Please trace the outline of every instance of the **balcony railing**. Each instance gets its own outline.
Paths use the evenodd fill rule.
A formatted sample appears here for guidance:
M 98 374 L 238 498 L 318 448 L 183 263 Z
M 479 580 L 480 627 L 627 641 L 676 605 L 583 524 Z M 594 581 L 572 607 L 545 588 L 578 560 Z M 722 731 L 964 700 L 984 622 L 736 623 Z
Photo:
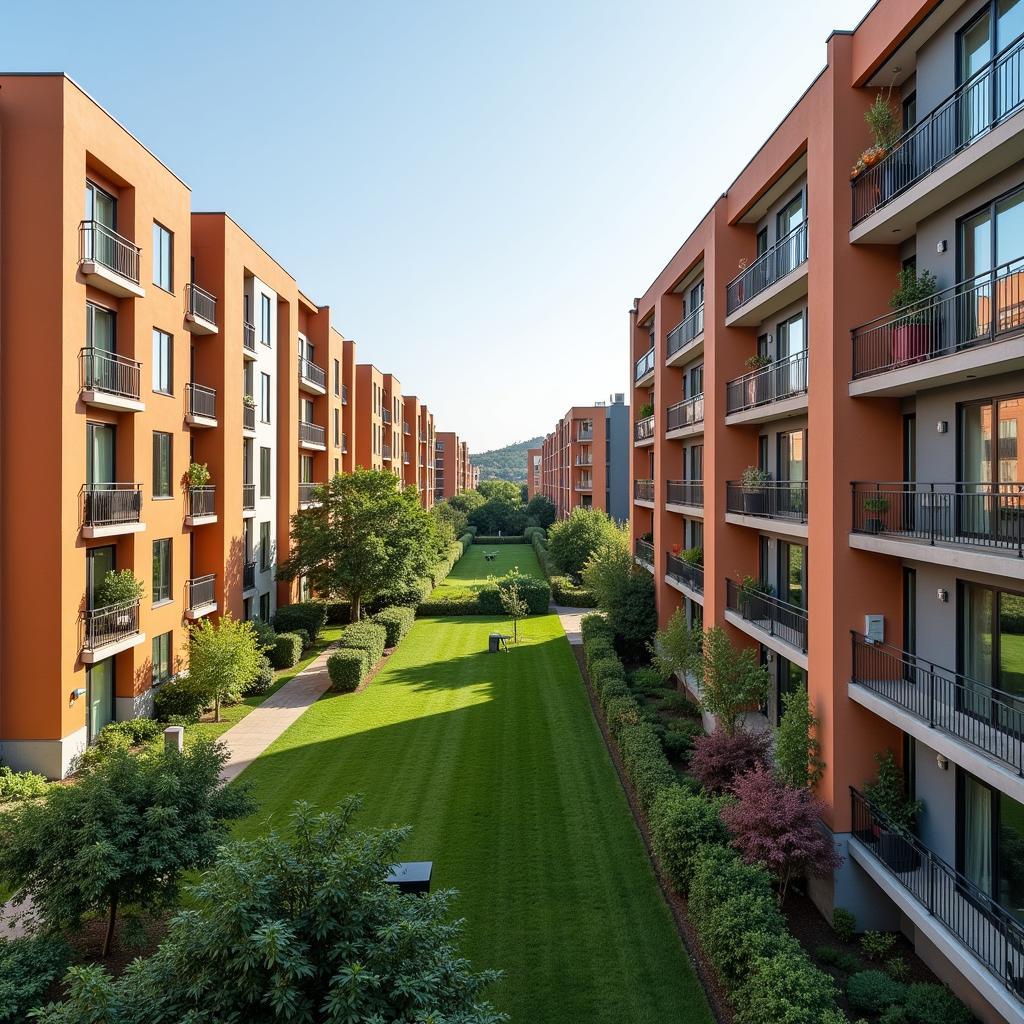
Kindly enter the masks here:
M 252 352 L 256 352 L 256 333 L 254 324 L 247 321 L 243 321 L 243 343 L 244 349 Z
M 804 263 L 808 257 L 808 221 L 804 221 L 779 240 L 726 286 L 727 314 L 731 314 Z
M 341 445 L 341 449 L 343 454 L 348 454 L 348 440 L 347 433 L 342 432 L 342 436 Z
M 134 483 L 111 483 L 84 484 L 81 492 L 82 502 L 82 525 L 91 527 L 121 525 L 140 522 L 142 499 L 141 485 Z
M 1001 763 L 1020 775 L 1024 774 L 1024 698 L 993 688 L 987 684 L 887 644 L 871 641 L 853 632 L 853 681 L 907 712 L 930 727 L 939 729 Z
M 243 495 L 242 504 L 243 510 L 247 511 L 254 510 L 256 506 L 256 488 L 254 483 L 245 483 L 243 486 Z
M 852 487 L 853 508 L 852 527 L 854 533 L 892 536 L 926 542 L 1003 551 L 1024 559 L 1024 482 L 993 482 L 922 483 L 918 482 L 853 482 Z
M 215 603 L 215 588 L 216 574 L 211 574 L 187 580 L 187 603 L 188 610 L 193 611 L 207 605 Z
M 80 260 L 97 263 L 138 285 L 140 279 L 139 266 L 140 248 L 116 232 L 95 220 L 87 220 L 80 223 Z
M 403 421 L 403 433 L 406 435 L 411 435 L 411 430 L 408 421 Z
M 702 303 L 668 333 L 667 340 L 667 355 L 669 359 L 693 342 L 704 331 L 704 308 Z
M 343 384 L 341 386 L 341 401 L 342 405 L 347 405 L 349 400 L 349 394 L 347 385 Z
M 939 292 L 926 301 L 903 307 L 852 330 L 853 378 L 860 379 L 992 343 L 1024 329 L 1024 256 Z
M 312 361 L 305 358 L 300 358 L 298 371 L 300 380 L 321 388 L 326 388 L 326 373 L 324 369 Z
M 256 411 L 255 406 L 249 405 L 243 405 L 243 430 L 255 431 L 256 427 Z
M 667 431 L 681 429 L 704 421 L 704 397 L 702 393 L 668 407 L 667 412 Z
M 652 567 L 654 564 L 654 550 L 653 545 L 649 542 L 638 538 L 635 542 L 635 556 Z
M 186 284 L 187 313 L 216 324 L 216 298 L 193 282 Z
M 635 380 L 639 381 L 653 371 L 655 366 L 655 350 L 653 346 L 649 351 L 644 354 L 636 363 L 635 368 Z
M 703 480 L 669 480 L 667 484 L 667 503 L 675 505 L 683 505 L 699 507 L 703 507 L 704 501 L 704 487 Z
M 739 481 L 726 481 L 726 511 L 730 513 L 807 523 L 807 481 L 770 481 L 745 489 Z
M 574 464 L 579 467 L 588 466 L 593 466 L 593 458 L 591 454 L 590 456 L 576 456 Z
M 317 493 L 318 489 L 324 486 L 322 483 L 310 482 L 299 482 L 299 500 L 300 504 L 308 504 L 318 500 Z
M 402 458 L 403 464 L 410 464 L 410 456 L 408 452 L 403 451 Z
M 676 556 L 671 553 L 666 554 L 666 572 L 668 576 L 692 590 L 699 593 L 703 593 L 704 583 L 704 572 L 702 566 L 692 564 L 683 559 Z
M 593 429 L 584 429 L 580 428 L 577 432 L 576 437 L 576 441 L 580 443 L 585 443 L 592 442 L 594 438 Z
M 248 591 L 256 588 L 256 561 L 246 561 L 243 565 L 243 590 Z
M 215 485 L 202 485 L 200 486 L 189 486 L 188 491 L 188 515 L 192 517 L 210 516 L 215 515 Z
M 576 482 L 575 489 L 579 492 L 589 492 L 593 490 L 593 477 L 582 477 Z
M 82 390 L 97 391 L 132 400 L 139 400 L 141 363 L 135 360 L 96 348 L 84 347 L 79 354 L 80 386 Z
M 385 424 L 390 424 L 392 420 L 391 414 L 389 410 L 385 408 L 382 408 L 381 413 L 382 422 Z
M 753 371 L 726 383 L 726 414 L 732 414 L 780 401 L 808 392 L 807 351 L 802 351 Z
M 86 610 L 82 613 L 81 624 L 81 647 L 90 650 L 96 650 L 105 646 L 118 643 L 140 633 L 139 614 L 140 601 L 138 599 L 104 607 Z
M 639 442 L 653 439 L 654 433 L 654 417 L 652 415 L 641 419 L 637 420 L 634 426 L 634 438 L 635 442 Z
M 385 443 L 382 447 L 382 459 L 389 462 L 392 458 L 392 446 Z
M 756 590 L 743 588 L 732 579 L 726 579 L 726 607 L 736 613 L 743 619 L 772 636 L 777 637 L 803 653 L 807 650 L 807 610 Z
M 216 419 L 216 390 L 205 386 L 192 383 L 186 383 L 186 392 L 187 410 L 190 415 L 212 419 Z
M 1024 68 L 1022 62 L 1023 39 L 987 64 L 900 137 L 886 156 L 852 181 L 852 218 L 855 225 L 896 198 L 954 156 L 974 143 L 1024 105 Z
M 653 502 L 655 493 L 653 479 L 636 479 L 634 482 L 634 499 L 644 501 Z
M 299 420 L 299 440 L 302 442 L 321 445 L 325 445 L 325 431 L 324 427 L 314 423 L 303 420 Z
M 859 791 L 851 787 L 852 815 L 852 835 L 922 907 L 965 947 L 1020 1000 L 1022 996 L 1021 976 L 1024 965 L 1024 927 L 986 893 L 915 837 L 902 830 L 869 802 Z

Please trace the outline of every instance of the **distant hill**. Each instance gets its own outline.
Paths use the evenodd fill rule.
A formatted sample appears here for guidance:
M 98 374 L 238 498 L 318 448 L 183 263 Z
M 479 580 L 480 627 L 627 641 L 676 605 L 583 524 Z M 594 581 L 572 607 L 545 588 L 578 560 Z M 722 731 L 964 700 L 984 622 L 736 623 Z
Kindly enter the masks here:
M 471 463 L 480 468 L 480 481 L 491 479 L 508 480 L 517 483 L 526 483 L 526 462 L 528 449 L 540 446 L 543 440 L 541 435 L 528 440 L 511 444 L 505 447 L 470 456 Z

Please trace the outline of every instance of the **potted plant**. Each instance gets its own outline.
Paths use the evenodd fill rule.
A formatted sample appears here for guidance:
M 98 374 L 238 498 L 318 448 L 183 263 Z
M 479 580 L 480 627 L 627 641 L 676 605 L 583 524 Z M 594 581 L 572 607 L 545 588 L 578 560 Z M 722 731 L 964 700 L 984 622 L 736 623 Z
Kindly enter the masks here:
M 649 402 L 640 407 L 637 414 L 639 419 L 644 419 L 653 415 L 654 411 L 653 403 Z
M 874 138 L 874 143 L 863 151 L 851 170 L 851 179 L 856 179 L 866 170 L 881 161 L 893 148 L 900 136 L 900 122 L 898 113 L 891 103 L 888 92 L 878 94 L 871 106 L 865 113 L 865 120 Z
M 920 864 L 920 857 L 912 842 L 916 820 L 925 805 L 919 800 L 912 800 L 907 797 L 903 773 L 897 764 L 891 751 L 875 755 L 878 763 L 878 773 L 875 781 L 865 786 L 865 796 L 873 811 L 877 813 L 880 819 L 873 828 L 873 837 L 876 842 L 880 858 L 896 872 L 906 872 L 916 870 Z
M 144 584 L 136 578 L 130 569 L 108 571 L 96 587 L 93 602 L 93 608 L 109 608 L 114 609 L 118 627 L 124 628 L 131 624 L 132 606 L 144 596 Z
M 872 497 L 864 500 L 863 509 L 869 515 L 864 524 L 866 533 L 879 534 L 883 531 L 885 525 L 883 517 L 890 507 L 890 501 L 883 497 Z
M 765 583 L 750 575 L 744 575 L 740 581 L 739 588 L 739 606 L 741 615 L 745 618 L 751 618 L 756 617 L 756 612 L 758 607 L 757 602 L 759 598 L 773 595 L 773 589 L 770 584 Z
M 211 477 L 207 464 L 203 464 L 192 462 L 189 466 L 186 476 L 186 481 L 189 488 L 206 486 L 209 482 Z
M 893 364 L 899 366 L 923 360 L 929 354 L 932 344 L 932 326 L 925 314 L 925 309 L 937 291 L 937 279 L 927 270 L 918 275 L 914 267 L 906 267 L 898 273 L 898 285 L 890 300 L 891 309 L 904 312 L 893 325 Z
M 771 364 L 771 359 L 767 355 L 761 354 L 757 354 L 747 357 L 744 364 L 748 370 L 755 371 Z
M 254 409 L 256 406 L 256 402 L 253 396 L 249 394 L 245 394 L 243 397 L 243 404 L 246 408 L 250 408 Z
M 681 556 L 682 560 L 692 567 L 702 567 L 703 563 L 703 548 L 699 546 L 695 546 L 682 551 Z
M 768 481 L 768 473 L 759 467 L 749 466 L 741 473 L 740 484 L 743 497 L 744 513 L 752 515 L 759 515 L 764 513 L 765 493 L 765 487 Z

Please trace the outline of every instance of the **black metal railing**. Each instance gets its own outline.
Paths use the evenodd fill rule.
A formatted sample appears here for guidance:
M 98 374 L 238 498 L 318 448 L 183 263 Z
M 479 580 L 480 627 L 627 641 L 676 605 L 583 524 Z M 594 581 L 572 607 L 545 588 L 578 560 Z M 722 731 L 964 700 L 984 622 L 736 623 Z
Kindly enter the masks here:
M 704 421 L 704 395 L 702 393 L 668 407 L 667 412 L 667 431 L 681 429 Z
M 216 297 L 192 282 L 186 284 L 186 293 L 187 311 L 190 315 L 201 318 L 216 325 Z
M 392 446 L 387 444 L 382 444 L 382 459 L 389 462 L 392 458 Z
M 654 549 L 652 543 L 638 538 L 635 542 L 635 556 L 642 561 L 653 567 L 654 563 Z
M 321 445 L 325 445 L 325 431 L 324 427 L 314 423 L 303 420 L 299 420 L 299 440 L 302 442 Z
M 781 519 L 803 523 L 807 522 L 807 481 L 769 481 L 745 488 L 740 481 L 726 481 L 726 512 L 775 519 Z
M 341 386 L 341 401 L 342 405 L 347 405 L 349 401 L 349 394 L 347 385 L 343 384 Z
M 807 610 L 796 605 L 778 599 L 755 589 L 745 588 L 731 579 L 726 579 L 726 607 L 739 615 L 745 620 L 803 652 L 807 651 L 807 631 L 808 623 Z
M 634 482 L 634 499 L 644 501 L 652 502 L 655 500 L 654 479 L 636 479 Z
M 216 419 L 216 390 L 205 386 L 193 383 L 186 383 L 186 397 L 188 414 L 195 416 L 199 416 L 210 419 Z
M 256 588 L 256 561 L 246 561 L 243 566 L 243 590 L 248 591 Z
M 853 631 L 853 681 L 870 690 L 924 722 L 953 736 L 1007 766 L 1019 775 L 1024 775 L 1024 698 L 996 689 L 985 683 L 884 643 L 872 641 Z
M 853 379 L 860 379 L 991 343 L 1024 330 L 1024 261 L 1021 257 L 939 292 L 927 300 L 903 307 L 853 329 L 852 334 Z
M 984 548 L 1011 552 L 1019 558 L 1024 557 L 1024 482 L 965 482 L 943 483 L 899 482 L 856 482 L 852 484 L 852 530 L 857 533 L 894 536 L 971 548 Z
M 299 500 L 300 504 L 308 504 L 319 500 L 318 495 L 318 489 L 324 486 L 323 484 L 314 482 L 299 482 Z
M 667 357 L 671 358 L 692 343 L 704 330 L 704 307 L 702 303 L 670 331 L 667 336 Z
M 255 431 L 256 427 L 256 411 L 255 406 L 254 405 L 243 405 L 243 430 Z
M 855 225 L 925 178 L 940 166 L 973 143 L 1024 105 L 1024 68 L 1022 64 L 1023 38 L 977 72 L 899 138 L 883 158 L 852 180 L 852 218 Z
M 82 503 L 82 525 L 93 527 L 136 523 L 140 522 L 142 499 L 141 485 L 135 483 L 110 483 L 85 484 L 81 490 Z
M 341 438 L 341 449 L 343 454 L 348 454 L 348 440 L 347 433 L 343 432 Z
M 1024 927 L 991 897 L 915 837 L 897 826 L 852 786 L 852 835 L 933 918 L 937 920 L 1020 1000 L 1024 994 Z
M 92 651 L 127 639 L 140 633 L 139 616 L 140 600 L 134 600 L 83 611 L 81 619 L 81 647 Z
M 299 379 L 318 387 L 326 388 L 326 373 L 324 369 L 312 361 L 305 358 L 299 358 Z
M 693 506 L 702 508 L 704 503 L 704 481 L 700 480 L 667 480 L 667 504 Z
M 256 487 L 254 483 L 243 483 L 243 489 L 242 506 L 244 511 L 250 511 L 255 509 L 256 505 Z
M 783 400 L 808 392 L 807 351 L 800 351 L 786 358 L 754 370 L 726 383 L 726 414 L 732 414 Z
M 727 314 L 731 314 L 769 287 L 793 271 L 808 259 L 808 221 L 804 221 L 781 238 L 726 286 Z
M 200 577 L 187 580 L 186 584 L 187 592 L 186 596 L 188 609 L 193 611 L 204 606 L 215 603 L 215 588 L 216 574 L 210 574 Z
M 580 477 L 575 486 L 576 491 L 581 492 L 589 492 L 593 490 L 593 477 Z
M 704 572 L 702 566 L 693 564 L 669 552 L 666 556 L 666 572 L 668 576 L 692 590 L 699 593 L 703 593 L 704 583 Z
M 107 394 L 138 401 L 140 396 L 141 363 L 135 360 L 96 348 L 86 347 L 79 351 L 80 390 L 103 392 Z
M 653 439 L 654 433 L 654 418 L 652 414 L 636 421 L 634 427 L 634 438 L 635 442 L 639 442 Z
M 140 279 L 139 264 L 140 248 L 130 241 L 108 227 L 95 220 L 86 220 L 81 222 L 79 231 L 80 247 L 80 260 L 95 262 L 138 285 Z
M 254 324 L 247 321 L 243 321 L 243 343 L 244 349 L 252 352 L 256 352 L 256 334 Z
M 189 486 L 188 491 L 188 515 L 192 517 L 210 516 L 215 515 L 215 485 L 201 485 L 199 486 Z
M 655 350 L 653 346 L 635 363 L 635 380 L 638 381 L 646 376 L 654 370 L 655 364 Z

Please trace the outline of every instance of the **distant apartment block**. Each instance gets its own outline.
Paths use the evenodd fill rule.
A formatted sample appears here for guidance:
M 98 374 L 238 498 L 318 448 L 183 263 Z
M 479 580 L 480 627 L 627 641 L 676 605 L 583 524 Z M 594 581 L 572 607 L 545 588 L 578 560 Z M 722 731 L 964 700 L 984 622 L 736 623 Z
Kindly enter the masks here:
M 543 491 L 543 475 L 542 471 L 543 457 L 543 448 L 530 448 L 527 453 L 527 464 L 526 471 L 528 498 L 532 498 Z

